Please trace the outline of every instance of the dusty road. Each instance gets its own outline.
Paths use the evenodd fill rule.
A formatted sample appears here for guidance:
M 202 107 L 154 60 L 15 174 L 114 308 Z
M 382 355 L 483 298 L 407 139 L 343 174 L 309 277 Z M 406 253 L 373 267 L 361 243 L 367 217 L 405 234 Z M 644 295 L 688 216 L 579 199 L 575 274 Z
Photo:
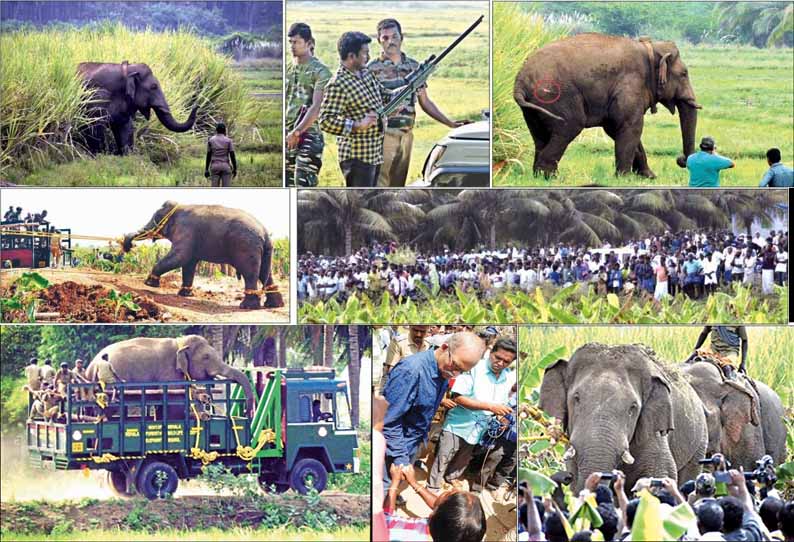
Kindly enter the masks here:
M 69 281 L 89 286 L 99 285 L 123 294 L 128 292 L 149 299 L 160 309 L 161 317 L 154 321 L 180 321 L 197 322 L 276 323 L 289 321 L 289 287 L 288 280 L 276 281 L 286 306 L 276 309 L 245 310 L 238 308 L 243 296 L 243 282 L 234 277 L 222 276 L 210 277 L 196 276 L 194 282 L 194 297 L 182 297 L 177 295 L 181 282 L 180 272 L 171 272 L 163 275 L 159 289 L 144 285 L 146 274 L 126 275 L 90 270 L 66 268 L 67 269 L 38 269 L 37 272 L 53 284 L 59 284 Z M 0 291 L 4 291 L 17 277 L 27 270 L 15 269 L 0 271 Z

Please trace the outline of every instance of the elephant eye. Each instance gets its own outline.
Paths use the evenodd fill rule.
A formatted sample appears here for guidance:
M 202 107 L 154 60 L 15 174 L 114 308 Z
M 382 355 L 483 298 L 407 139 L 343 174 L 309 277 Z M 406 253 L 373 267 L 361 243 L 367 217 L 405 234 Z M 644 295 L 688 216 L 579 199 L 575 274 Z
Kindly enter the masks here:
M 580 398 L 578 394 L 576 394 L 573 396 L 573 400 L 575 404 L 578 404 L 580 400 Z

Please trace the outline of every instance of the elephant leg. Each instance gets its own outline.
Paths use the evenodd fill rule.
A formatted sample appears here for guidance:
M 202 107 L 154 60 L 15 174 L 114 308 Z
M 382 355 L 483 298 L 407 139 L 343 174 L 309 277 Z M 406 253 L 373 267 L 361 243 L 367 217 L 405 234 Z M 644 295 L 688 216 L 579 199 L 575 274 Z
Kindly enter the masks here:
M 539 155 L 548 144 L 551 134 L 543 124 L 541 120 L 537 118 L 537 113 L 527 108 L 522 108 L 522 112 L 527 126 L 533 139 L 534 147 L 533 172 L 538 170 L 537 164 Z
M 257 309 L 261 308 L 261 297 L 257 290 L 258 282 L 258 275 L 249 273 L 245 273 L 243 276 L 244 280 L 245 288 L 244 298 L 240 305 L 240 308 L 247 309 Z
M 117 148 L 116 154 L 121 155 L 127 154 L 128 151 L 132 149 L 133 131 L 132 119 L 127 119 L 129 120 L 117 123 L 112 125 L 112 129 Z
M 161 275 L 167 272 L 181 267 L 189 263 L 190 259 L 180 251 L 176 250 L 172 247 L 171 251 L 162 259 L 156 263 L 151 272 L 149 277 L 145 280 L 145 284 L 150 286 L 159 287 L 160 283 L 159 280 Z
M 574 131 L 573 130 L 562 133 L 553 133 L 547 145 L 536 155 L 534 170 L 535 173 L 541 173 L 547 178 L 556 174 L 559 163 L 567 147 L 575 138 L 579 134 L 580 130 Z
M 625 175 L 631 173 L 642 131 L 642 123 L 640 119 L 640 122 L 622 126 L 618 128 L 615 138 L 615 152 L 617 171 L 617 175 Z
M 193 282 L 198 261 L 196 259 L 182 265 L 182 286 L 178 293 L 179 296 L 189 297 L 193 296 Z
M 652 179 L 656 178 L 655 173 L 648 167 L 647 156 L 641 141 L 638 144 L 636 149 L 632 166 L 632 171 L 638 175 L 641 176 Z

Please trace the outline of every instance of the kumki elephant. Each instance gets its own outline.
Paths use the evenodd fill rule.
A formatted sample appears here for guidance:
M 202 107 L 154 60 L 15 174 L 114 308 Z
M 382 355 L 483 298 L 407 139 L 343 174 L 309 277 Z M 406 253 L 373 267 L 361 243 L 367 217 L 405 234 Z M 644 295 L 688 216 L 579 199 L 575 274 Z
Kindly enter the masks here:
M 125 382 L 184 381 L 187 373 L 192 380 L 210 380 L 220 376 L 234 381 L 242 387 L 247 399 L 247 409 L 249 414 L 253 413 L 254 396 L 250 381 L 244 373 L 224 363 L 220 355 L 205 338 L 197 335 L 189 335 L 181 338 L 134 338 L 109 345 L 96 354 L 86 370 L 86 377 L 93 382 L 97 382 L 97 368 L 103 355 L 107 354 L 109 362 L 121 380 Z
M 700 471 L 698 461 L 704 457 L 708 438 L 705 413 L 695 391 L 678 372 L 659 361 L 652 350 L 642 345 L 624 345 L 614 346 L 592 343 L 578 348 L 569 361 L 559 360 L 545 370 L 540 393 L 540 408 L 560 420 L 570 442 L 565 458 L 577 491 L 581 489 L 587 476 L 594 472 L 608 472 L 620 468 L 626 475 L 627 487 L 631 487 L 641 477 L 668 477 L 682 481 L 694 478 Z
M 195 122 L 198 108 L 194 106 L 187 120 L 183 123 L 176 121 L 172 115 L 163 90 L 159 82 L 148 65 L 141 63 L 131 64 L 125 61 L 120 64 L 112 63 L 82 62 L 78 66 L 77 71 L 87 88 L 94 92 L 88 114 L 96 121 L 81 134 L 85 144 L 92 153 L 104 152 L 105 126 L 109 126 L 116 142 L 116 154 L 123 155 L 133 148 L 134 136 L 133 120 L 138 111 L 148 120 L 152 109 L 163 125 L 169 130 L 175 132 L 185 132 L 191 129 Z
M 260 309 L 261 292 L 257 288 L 259 280 L 263 284 L 266 297 L 265 308 L 275 308 L 284 306 L 284 302 L 274 283 L 271 271 L 273 244 L 265 227 L 255 218 L 244 211 L 216 205 L 180 205 L 173 201 L 166 201 L 141 230 L 125 235 L 122 248 L 127 253 L 135 240 L 167 238 L 171 243 L 171 249 L 167 255 L 155 264 L 145 284 L 158 288 L 160 276 L 167 272 L 178 268 L 182 269 L 182 286 L 179 292 L 180 296 L 193 296 L 192 286 L 198 261 L 232 265 L 244 280 L 245 284 L 244 298 L 239 307 L 246 309 Z
M 757 381 L 752 385 L 740 376 L 735 380 L 726 377 L 718 367 L 706 360 L 682 365 L 682 369 L 705 406 L 709 438 L 707 454 L 722 453 L 735 468 L 742 466 L 747 472 L 755 467 L 755 462 L 768 453 L 777 465 L 784 462 L 786 454 L 786 431 L 782 419 L 784 415 L 783 405 L 778 395 L 766 385 Z
M 653 114 L 659 102 L 673 114 L 677 108 L 679 113 L 683 152 L 676 160 L 679 167 L 686 167 L 686 157 L 694 153 L 698 105 L 688 72 L 675 43 L 668 41 L 654 41 L 644 38 L 638 40 L 592 33 L 584 33 L 552 43 L 530 54 L 517 75 L 514 86 L 514 99 L 521 109 L 535 146 L 533 171 L 548 176 L 555 174 L 566 148 L 585 128 L 600 127 L 614 140 L 617 175 L 633 173 L 649 178 L 656 178 L 648 163 L 646 153 L 641 141 L 644 114 L 649 108 Z

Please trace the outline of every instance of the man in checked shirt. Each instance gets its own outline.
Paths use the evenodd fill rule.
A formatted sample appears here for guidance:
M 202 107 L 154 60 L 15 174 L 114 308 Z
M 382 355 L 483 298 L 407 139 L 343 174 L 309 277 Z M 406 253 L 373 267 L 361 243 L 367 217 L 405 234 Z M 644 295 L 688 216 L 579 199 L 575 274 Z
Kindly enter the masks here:
M 392 92 L 383 87 L 366 68 L 369 58 L 369 44 L 372 39 L 362 32 L 346 32 L 340 38 L 337 46 L 341 61 L 338 69 L 326 86 L 319 116 L 321 130 L 337 136 L 339 164 L 348 187 L 376 187 L 383 158 L 384 124 L 375 111 L 390 100 Z

